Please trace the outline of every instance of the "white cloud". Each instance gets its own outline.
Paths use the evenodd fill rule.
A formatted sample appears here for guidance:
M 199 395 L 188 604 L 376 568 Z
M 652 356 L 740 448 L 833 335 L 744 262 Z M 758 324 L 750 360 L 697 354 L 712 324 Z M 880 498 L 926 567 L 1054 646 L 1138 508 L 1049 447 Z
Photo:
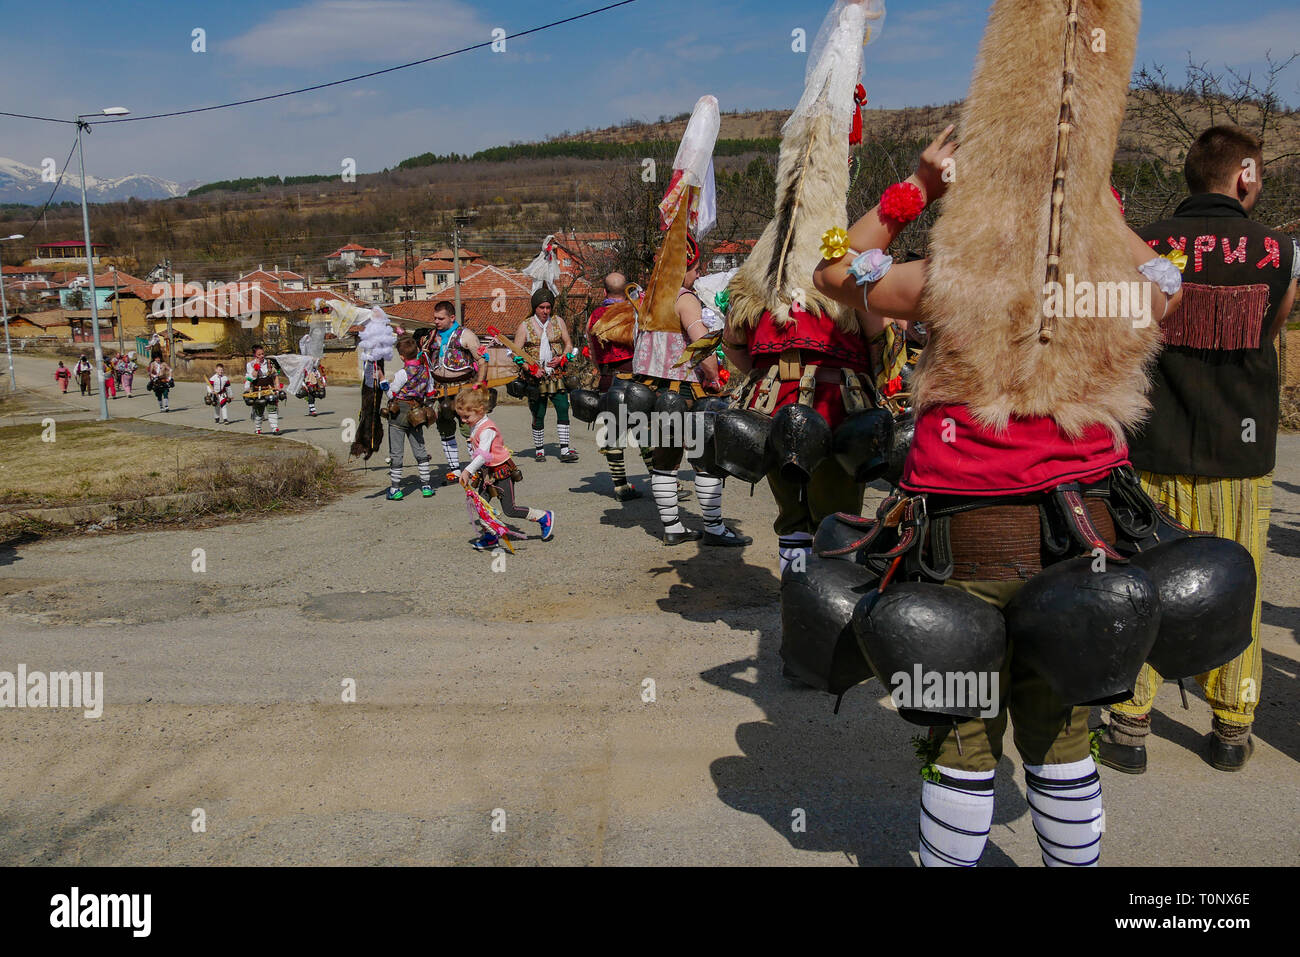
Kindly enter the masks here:
M 387 64 L 423 58 L 492 39 L 492 26 L 481 20 L 471 6 L 458 0 L 311 0 L 300 7 L 278 11 L 262 23 L 223 45 L 222 49 L 245 61 L 265 66 L 310 65 L 338 69 L 339 63 L 380 62 Z

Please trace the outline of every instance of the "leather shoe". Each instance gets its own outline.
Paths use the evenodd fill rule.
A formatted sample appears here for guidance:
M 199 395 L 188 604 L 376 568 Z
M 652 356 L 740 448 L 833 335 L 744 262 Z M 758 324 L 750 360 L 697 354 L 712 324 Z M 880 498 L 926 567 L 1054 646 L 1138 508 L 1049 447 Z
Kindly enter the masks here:
M 717 534 L 705 531 L 703 537 L 704 545 L 724 547 L 743 547 L 752 543 L 752 537 L 740 535 L 728 528 L 724 534 Z
M 697 541 L 704 535 L 700 530 L 688 530 L 681 532 L 665 532 L 663 537 L 664 545 L 673 546 L 687 542 L 693 541 Z
M 1098 739 L 1099 749 L 1098 762 L 1108 767 L 1121 772 L 1134 775 L 1144 773 L 1147 767 L 1147 751 L 1145 746 L 1134 746 L 1118 744 L 1110 740 L 1108 732 L 1104 731 Z
M 1253 737 L 1248 736 L 1243 744 L 1228 743 L 1212 732 L 1209 736 L 1207 760 L 1212 767 L 1222 771 L 1233 772 L 1242 770 L 1253 753 L 1254 747 Z

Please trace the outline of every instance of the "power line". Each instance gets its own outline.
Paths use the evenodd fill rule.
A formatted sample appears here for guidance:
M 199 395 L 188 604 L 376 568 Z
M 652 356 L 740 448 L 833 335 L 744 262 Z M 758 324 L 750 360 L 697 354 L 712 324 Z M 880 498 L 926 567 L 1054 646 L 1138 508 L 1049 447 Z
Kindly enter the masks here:
M 58 189 L 61 185 L 71 159 L 77 147 L 77 141 L 74 139 L 68 155 L 57 180 L 49 196 L 34 219 L 31 226 L 25 231 L 30 235 L 45 213 Z
M 263 102 L 328 88 L 390 73 L 447 58 L 491 46 L 499 40 L 492 39 L 444 53 L 371 72 L 297 89 L 215 105 L 176 111 L 95 121 L 92 125 L 133 122 L 195 114 Z M 502 37 L 501 40 L 516 39 L 560 26 L 636 2 L 636 0 L 618 0 L 599 8 Z M 0 111 L 0 115 L 50 122 L 75 123 L 70 120 Z

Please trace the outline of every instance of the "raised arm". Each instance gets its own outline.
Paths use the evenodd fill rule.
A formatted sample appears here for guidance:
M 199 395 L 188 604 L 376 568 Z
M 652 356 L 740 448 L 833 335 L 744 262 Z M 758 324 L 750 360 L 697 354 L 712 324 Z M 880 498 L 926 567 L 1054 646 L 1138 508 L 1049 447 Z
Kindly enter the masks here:
M 837 260 L 824 260 L 814 272 L 814 284 L 819 292 L 855 309 L 871 311 L 908 319 L 916 315 L 925 280 L 926 269 L 924 260 L 892 267 L 878 280 L 861 285 L 850 270 L 855 254 L 851 253 Z M 958 145 L 948 140 L 955 128 L 949 124 L 923 152 L 916 172 L 905 181 L 916 187 L 927 205 L 941 197 L 948 187 L 943 176 Z M 857 253 L 888 248 L 905 224 L 882 215 L 878 204 L 848 230 L 848 246 Z

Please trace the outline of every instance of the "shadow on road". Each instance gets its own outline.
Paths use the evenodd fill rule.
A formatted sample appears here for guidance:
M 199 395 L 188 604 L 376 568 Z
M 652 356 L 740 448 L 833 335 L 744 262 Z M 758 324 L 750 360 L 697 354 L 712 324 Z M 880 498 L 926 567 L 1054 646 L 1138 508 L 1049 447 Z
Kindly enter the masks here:
M 8 566 L 22 560 L 22 556 L 18 554 L 18 548 L 24 545 L 31 544 L 41 540 L 42 536 L 35 533 L 25 532 L 0 541 L 0 566 Z

